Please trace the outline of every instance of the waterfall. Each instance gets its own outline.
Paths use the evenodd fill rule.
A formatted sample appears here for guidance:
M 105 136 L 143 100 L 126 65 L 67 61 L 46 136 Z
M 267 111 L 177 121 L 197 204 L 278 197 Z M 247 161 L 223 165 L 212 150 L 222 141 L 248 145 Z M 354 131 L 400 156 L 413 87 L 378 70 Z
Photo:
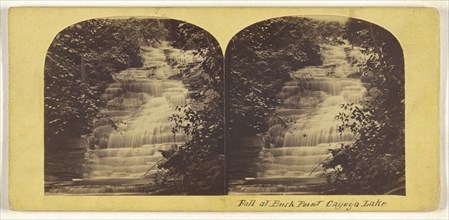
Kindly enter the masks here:
M 171 66 L 167 63 L 168 59 L 176 60 L 179 64 L 184 65 L 201 60 L 192 55 L 170 47 L 165 41 L 158 47 L 142 47 L 143 66 L 139 68 L 130 68 L 113 75 L 114 82 L 107 87 L 101 99 L 107 103 L 106 108 L 100 112 L 116 122 L 116 128 L 105 120 L 97 122 L 92 135 L 96 145 L 88 150 L 85 156 L 88 160 L 85 171 L 84 179 L 88 180 L 118 178 L 142 178 L 148 169 L 162 159 L 161 150 L 167 149 L 176 144 L 180 144 L 186 139 L 181 132 L 173 136 L 172 129 L 173 123 L 168 120 L 170 116 L 176 113 L 174 107 L 178 105 L 185 105 L 189 102 L 187 98 L 188 89 L 178 80 L 171 80 L 170 76 L 179 74 L 179 69 Z M 157 169 L 149 171 L 149 175 L 154 174 Z
M 348 103 L 360 104 L 368 93 L 359 79 L 348 78 L 349 75 L 360 71 L 358 67 L 347 62 L 347 55 L 361 55 L 347 44 L 338 46 L 328 45 L 322 45 L 323 64 L 319 66 L 310 66 L 291 73 L 292 80 L 286 83 L 279 95 L 284 101 L 283 105 L 276 112 L 288 121 L 287 129 L 280 128 L 279 124 L 271 125 L 268 133 L 270 142 L 269 147 L 263 148 L 260 157 L 258 178 L 309 178 L 318 177 L 325 171 L 319 164 L 331 155 L 329 149 L 335 149 L 342 143 L 349 143 L 355 139 L 350 132 L 339 133 L 337 129 L 339 122 L 335 117 L 341 110 L 341 104 Z M 267 191 L 261 187 L 260 191 Z M 312 175 L 308 175 L 313 171 Z

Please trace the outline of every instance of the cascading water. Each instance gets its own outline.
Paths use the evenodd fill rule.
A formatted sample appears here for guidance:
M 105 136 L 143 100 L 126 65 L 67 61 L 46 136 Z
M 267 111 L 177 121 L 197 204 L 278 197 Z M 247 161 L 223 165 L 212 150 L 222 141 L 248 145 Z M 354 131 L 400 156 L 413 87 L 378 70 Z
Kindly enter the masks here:
M 139 68 L 130 68 L 113 75 L 114 83 L 110 84 L 101 97 L 107 104 L 106 108 L 101 111 L 107 117 L 96 122 L 94 130 L 90 139 L 90 146 L 85 155 L 88 162 L 85 166 L 84 181 L 96 183 L 94 185 L 74 187 L 74 186 L 50 189 L 50 193 L 79 193 L 83 194 L 140 191 L 134 186 L 126 184 L 127 180 L 143 179 L 144 175 L 149 176 L 155 173 L 157 169 L 148 170 L 163 158 L 159 150 L 170 148 L 173 144 L 181 144 L 185 139 L 182 133 L 173 134 L 171 129 L 173 125 L 169 120 L 170 116 L 176 113 L 174 106 L 188 104 L 188 90 L 180 80 L 174 80 L 169 77 L 179 74 L 180 68 L 174 68 L 168 64 L 168 60 L 174 60 L 179 66 L 188 65 L 192 63 L 201 61 L 200 57 L 169 47 L 166 41 L 157 47 L 142 47 L 143 66 Z M 112 187 L 107 184 L 119 181 L 127 186 Z M 131 183 L 137 181 L 127 181 Z
M 351 133 L 345 132 L 340 135 L 338 131 L 338 121 L 335 117 L 341 110 L 341 104 L 348 103 L 358 104 L 363 101 L 367 92 L 360 79 L 350 78 L 350 75 L 359 72 L 359 67 L 351 65 L 347 60 L 348 56 L 363 56 L 359 51 L 346 44 L 337 46 L 329 45 L 323 45 L 321 51 L 324 63 L 320 66 L 310 66 L 291 73 L 292 81 L 286 83 L 278 97 L 285 101 L 277 111 L 285 123 L 271 123 L 268 133 L 264 136 L 265 146 L 260 153 L 257 177 L 242 185 L 233 187 L 230 192 L 241 193 L 273 193 L 277 192 L 286 193 L 296 193 L 306 190 L 304 186 L 310 183 L 316 184 L 326 181 L 320 177 L 324 170 L 319 164 L 330 156 L 330 149 L 334 149 L 344 142 L 351 142 L 354 138 Z M 359 61 L 364 57 L 358 57 Z
M 279 133 L 282 137 L 277 137 L 274 148 L 264 148 L 264 155 L 265 161 L 261 164 L 264 169 L 260 175 L 264 177 L 308 177 L 311 171 L 329 156 L 329 150 L 337 147 L 340 143 L 351 141 L 353 136 L 348 131 L 340 135 L 337 129 L 338 121 L 334 118 L 341 110 L 341 104 L 348 103 L 358 104 L 365 98 L 366 90 L 359 79 L 346 78 L 349 75 L 358 72 L 358 67 L 351 66 L 347 61 L 344 47 L 327 45 L 322 48 L 323 65 L 316 67 L 308 67 L 292 73 L 293 81 L 287 83 L 279 96 L 285 97 L 284 108 L 279 108 L 278 113 L 288 118 L 292 121 L 285 132 Z M 324 170 L 320 167 L 312 175 L 317 176 Z M 288 107 L 294 107 L 304 110 L 298 112 L 292 111 Z M 292 103 L 291 99 L 298 101 Z M 270 129 L 276 129 L 275 125 Z

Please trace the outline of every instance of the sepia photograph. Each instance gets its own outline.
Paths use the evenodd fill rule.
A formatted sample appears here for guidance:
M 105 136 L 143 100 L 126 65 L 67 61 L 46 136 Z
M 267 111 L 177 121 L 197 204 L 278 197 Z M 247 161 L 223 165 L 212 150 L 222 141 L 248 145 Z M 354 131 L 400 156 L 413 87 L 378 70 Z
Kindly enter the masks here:
M 55 37 L 48 50 L 45 62 L 45 190 L 46 194 L 105 195 L 178 195 L 190 194 L 219 195 L 224 193 L 224 181 L 223 90 L 222 53 L 219 45 L 211 35 L 197 26 L 171 19 L 135 18 L 115 18 L 93 19 L 77 23 L 64 29 Z
M 372 23 L 347 17 L 335 16 L 316 16 L 312 17 L 282 17 L 269 19 L 248 26 L 233 37 L 226 51 L 227 89 L 227 151 L 228 193 L 232 195 L 282 195 L 286 194 L 309 195 L 344 195 L 348 194 L 369 195 L 405 195 L 404 59 L 401 46 L 394 36 L 383 28 Z

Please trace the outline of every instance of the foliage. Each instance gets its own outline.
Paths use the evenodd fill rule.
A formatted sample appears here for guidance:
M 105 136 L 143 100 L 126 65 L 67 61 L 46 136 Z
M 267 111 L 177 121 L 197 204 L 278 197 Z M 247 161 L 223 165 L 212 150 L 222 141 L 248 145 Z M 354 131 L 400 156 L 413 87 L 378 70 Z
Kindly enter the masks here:
M 172 131 L 174 135 L 180 131 L 184 132 L 189 139 L 183 144 L 162 152 L 165 159 L 157 166 L 163 171 L 158 180 L 160 187 L 172 193 L 183 194 L 224 194 L 224 142 L 223 83 L 222 53 L 219 45 L 210 34 L 199 28 L 189 24 L 173 21 L 170 25 L 172 32 L 173 45 L 184 50 L 195 50 L 195 54 L 203 57 L 203 61 L 187 68 L 183 77 L 184 84 L 189 85 L 190 97 L 193 101 L 187 106 L 179 106 L 175 108 L 181 113 L 173 115 L 170 119 L 175 123 Z M 166 184 L 168 182 L 174 182 L 174 188 Z
M 44 72 L 45 82 L 45 129 L 46 141 L 52 141 L 68 136 L 84 134 L 91 132 L 93 119 L 99 117 L 99 109 L 103 104 L 99 97 L 108 83 L 112 82 L 112 74 L 130 67 L 137 67 L 142 65 L 140 54 L 140 43 L 154 42 L 163 37 L 165 33 L 158 21 L 153 19 L 92 19 L 72 25 L 59 33 L 50 46 L 47 53 Z
M 324 167 L 335 168 L 335 172 L 330 175 L 329 179 L 341 192 L 360 194 L 382 194 L 394 188 L 404 186 L 405 181 L 404 132 L 404 69 L 402 50 L 396 39 L 387 31 L 376 25 L 358 20 L 352 19 L 347 22 L 345 37 L 353 44 L 362 48 L 364 53 L 369 57 L 361 76 L 362 81 L 366 83 L 369 89 L 370 98 L 362 107 L 351 103 L 341 106 L 345 111 L 336 116 L 341 122 L 339 129 L 340 133 L 347 129 L 358 137 L 353 144 L 342 146 L 341 153 L 346 155 L 345 159 L 336 163 L 332 160 Z

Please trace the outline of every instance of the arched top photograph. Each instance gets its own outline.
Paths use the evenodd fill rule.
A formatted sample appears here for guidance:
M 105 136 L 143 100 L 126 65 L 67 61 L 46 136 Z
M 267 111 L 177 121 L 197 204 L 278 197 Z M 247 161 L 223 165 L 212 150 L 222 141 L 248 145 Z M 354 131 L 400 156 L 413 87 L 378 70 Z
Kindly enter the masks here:
M 358 19 L 340 16 L 286 16 L 260 21 L 245 28 L 234 36 L 227 47 L 226 56 L 228 112 L 228 150 L 229 172 L 229 194 L 318 194 L 405 194 L 405 148 L 404 59 L 401 45 L 391 33 L 378 25 Z M 255 154 L 244 154 L 252 150 Z
M 69 26 L 56 35 L 46 54 L 44 75 L 45 81 L 45 191 L 50 194 L 100 195 L 159 194 L 223 194 L 224 189 L 222 176 L 224 164 L 223 157 L 224 148 L 222 135 L 223 121 L 222 95 L 224 90 L 221 49 L 214 37 L 199 27 L 179 20 L 137 17 L 112 17 L 86 20 Z M 201 169 L 185 166 L 193 161 L 205 161 Z M 213 171 L 220 179 L 206 174 Z M 202 135 L 210 136 L 206 141 Z M 208 185 L 203 188 L 199 183 Z M 198 170 L 205 173 L 194 173 Z

